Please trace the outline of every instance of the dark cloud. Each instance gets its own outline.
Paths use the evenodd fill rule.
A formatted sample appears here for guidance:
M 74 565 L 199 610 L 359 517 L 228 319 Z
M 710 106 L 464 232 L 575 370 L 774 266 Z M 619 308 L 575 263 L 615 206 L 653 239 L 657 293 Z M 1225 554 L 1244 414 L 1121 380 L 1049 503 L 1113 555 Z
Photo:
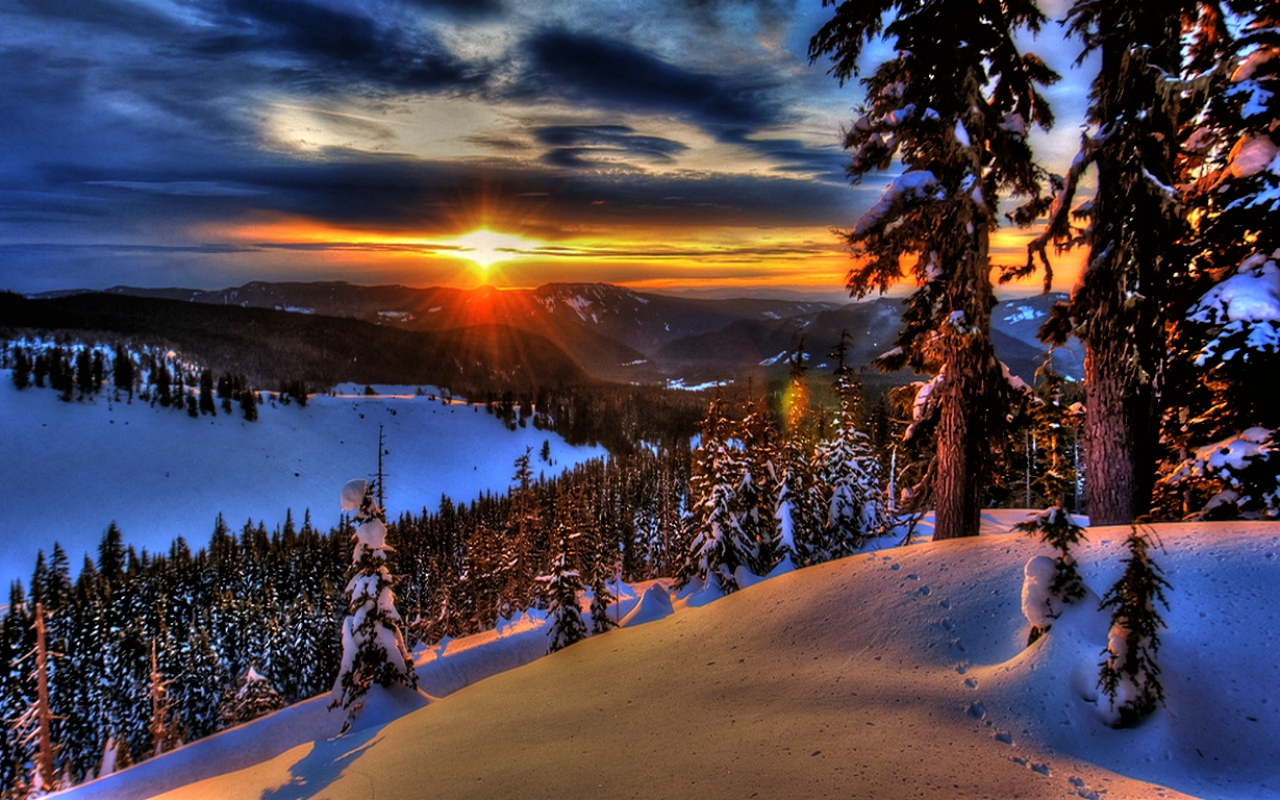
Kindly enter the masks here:
M 425 91 L 460 85 L 475 85 L 483 80 L 483 73 L 452 55 L 430 32 L 418 28 L 410 32 L 393 25 L 380 25 L 370 17 L 302 0 L 228 0 L 220 22 L 222 31 L 199 40 L 192 49 L 209 57 L 256 53 L 298 56 L 304 64 L 293 68 L 294 82 L 319 89 L 339 83 L 364 82 L 402 90 Z M 288 79 L 290 70 L 278 70 L 275 75 Z
M 506 4 L 501 0 L 405 0 L 410 5 L 428 11 L 442 11 L 455 17 L 465 19 L 494 17 L 506 10 Z
M 720 137 L 740 137 L 759 127 L 780 120 L 781 110 L 763 85 L 736 82 L 720 76 L 687 70 L 624 42 L 558 29 L 539 32 L 525 43 L 532 67 L 523 90 L 586 101 L 598 107 L 671 114 L 686 118 Z
M 631 127 L 615 125 L 572 126 L 548 126 L 535 129 L 532 133 L 540 143 L 553 147 L 544 156 L 544 162 L 556 166 L 575 168 L 595 167 L 602 156 L 611 164 L 620 158 L 624 161 L 638 160 L 650 163 L 671 162 L 673 154 L 689 149 L 682 143 L 664 138 L 638 134 Z

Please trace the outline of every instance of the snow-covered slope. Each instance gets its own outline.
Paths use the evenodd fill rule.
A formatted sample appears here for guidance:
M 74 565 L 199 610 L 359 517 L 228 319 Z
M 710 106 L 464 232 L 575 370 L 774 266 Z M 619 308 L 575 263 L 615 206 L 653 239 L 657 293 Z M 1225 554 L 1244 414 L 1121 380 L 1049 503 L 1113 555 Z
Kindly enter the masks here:
M 0 581 L 29 580 L 40 547 L 48 554 L 56 539 L 69 554 L 72 571 L 78 571 L 85 553 L 93 555 L 107 525 L 116 520 L 128 544 L 164 552 L 175 537 L 184 536 L 193 549 L 206 545 L 220 511 L 234 530 L 251 518 L 274 528 L 291 508 L 298 524 L 308 508 L 314 524 L 324 530 L 338 522 L 337 491 L 346 481 L 376 472 L 379 423 L 385 427 L 386 501 L 391 515 L 437 508 L 442 495 L 467 503 L 486 490 L 503 491 L 510 485 L 514 459 L 532 446 L 536 470 L 551 474 L 605 452 L 600 448 L 570 447 L 554 433 L 525 427 L 512 432 L 481 408 L 415 396 L 415 388 L 375 387 L 385 394 L 367 398 L 348 385 L 345 396 L 313 396 L 306 407 L 263 405 L 257 422 L 245 422 L 238 412 L 191 419 L 183 412 L 147 405 L 110 402 L 106 391 L 94 401 L 62 403 L 50 389 L 15 389 L 9 370 L 0 370 L 0 481 L 9 499 L 0 505 Z M 550 441 L 551 464 L 537 459 L 543 441 Z
M 1168 703 L 1138 730 L 1114 731 L 1097 722 L 1093 684 L 1108 625 L 1089 605 L 1074 608 L 1031 648 L 1019 604 L 1024 564 L 1047 548 L 1019 535 L 998 535 L 879 551 L 776 577 L 697 609 L 677 601 L 674 614 L 587 640 L 549 657 L 480 681 L 387 724 L 343 737 L 299 744 L 258 764 L 184 786 L 171 797 L 261 798 L 723 797 L 1170 798 L 1186 795 L 1257 800 L 1280 797 L 1280 673 L 1275 608 L 1280 585 L 1280 526 L 1246 523 L 1156 526 L 1165 550 L 1154 553 L 1173 585 L 1160 659 Z M 1097 596 L 1118 576 L 1126 528 L 1094 528 L 1078 553 L 1084 580 Z M 152 792 L 126 772 L 95 786 L 115 797 L 144 796 Z M 988 531 L 1006 531 L 1017 513 L 988 514 Z M 151 762 L 153 771 L 183 760 L 181 750 Z M 232 732 L 245 737 L 260 725 L 266 741 L 268 720 Z

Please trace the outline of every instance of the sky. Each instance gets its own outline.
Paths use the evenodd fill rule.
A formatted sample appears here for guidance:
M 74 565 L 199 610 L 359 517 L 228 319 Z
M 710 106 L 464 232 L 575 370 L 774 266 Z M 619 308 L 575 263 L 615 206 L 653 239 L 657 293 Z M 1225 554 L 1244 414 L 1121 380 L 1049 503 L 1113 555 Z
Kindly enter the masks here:
M 535 286 L 552 281 L 606 281 L 649 290 L 838 292 L 850 258 L 834 229 L 849 228 L 891 178 L 887 173 L 850 187 L 839 139 L 861 97 L 857 85 L 838 86 L 824 62 L 808 63 L 808 41 L 832 12 L 816 0 L 170 0 L 4 0 L 0 13 L 0 288 L 27 293 L 118 285 L 222 288 L 256 280 L 344 280 L 362 284 Z M 1029 45 L 1067 77 L 1047 92 L 1059 121 L 1053 133 L 1034 139 L 1043 160 L 1064 170 L 1077 143 L 1089 68 L 1069 69 L 1080 48 L 1052 25 Z M 995 260 L 1009 264 L 1025 259 L 1018 235 L 997 238 Z

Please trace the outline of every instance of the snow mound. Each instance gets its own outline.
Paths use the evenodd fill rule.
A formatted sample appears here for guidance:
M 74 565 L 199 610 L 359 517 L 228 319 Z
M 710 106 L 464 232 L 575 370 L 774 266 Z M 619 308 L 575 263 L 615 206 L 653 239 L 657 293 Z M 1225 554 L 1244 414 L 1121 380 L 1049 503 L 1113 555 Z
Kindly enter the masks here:
M 621 621 L 619 626 L 624 628 L 637 626 L 664 618 L 675 612 L 673 607 L 669 592 L 662 585 L 654 585 L 646 589 L 637 604 Z
M 1280 706 L 1276 598 L 1280 580 L 1280 527 L 1265 523 L 1158 525 L 1147 533 L 1162 545 L 1153 554 L 1172 584 L 1158 661 L 1168 703 L 1136 730 L 1114 730 L 1103 723 L 1110 709 L 1097 690 L 1098 666 L 1111 623 L 1098 608 L 1098 594 L 1120 576 L 1128 527 L 1093 527 L 1073 553 L 1090 596 L 1064 608 L 1050 630 L 1029 647 L 1020 596 L 1028 562 L 1051 551 L 1030 537 L 995 533 L 1027 512 L 984 514 L 987 536 L 872 551 L 771 579 L 697 608 L 688 603 L 698 586 L 667 617 L 593 638 L 470 686 L 367 733 L 291 745 L 274 740 L 283 711 L 234 731 L 243 747 L 274 750 L 254 766 L 177 789 L 171 796 L 353 798 L 599 796 L 603 780 L 611 797 L 865 797 L 1177 798 L 1190 795 L 1235 800 L 1280 799 Z M 158 783 L 117 783 L 115 796 L 140 796 L 178 787 L 172 779 Z M 162 756 L 94 786 L 149 768 L 152 776 L 202 743 Z M 536 631 L 537 619 L 516 620 L 503 628 Z M 440 650 L 446 660 L 465 650 L 448 641 Z

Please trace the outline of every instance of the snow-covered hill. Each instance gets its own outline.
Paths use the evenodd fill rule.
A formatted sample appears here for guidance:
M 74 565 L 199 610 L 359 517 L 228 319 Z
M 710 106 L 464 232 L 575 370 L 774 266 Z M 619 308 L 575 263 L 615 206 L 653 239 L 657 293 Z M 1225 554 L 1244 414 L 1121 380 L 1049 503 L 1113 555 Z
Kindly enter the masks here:
M 277 732 L 299 728 L 308 706 L 297 706 L 82 788 L 71 797 L 140 797 L 172 789 L 171 797 L 263 798 L 730 797 L 993 798 L 1280 798 L 1280 670 L 1275 610 L 1280 583 L 1280 527 L 1265 523 L 1164 525 L 1153 529 L 1165 548 L 1154 554 L 1173 584 L 1160 657 L 1168 704 L 1137 730 L 1115 731 L 1099 723 L 1094 684 L 1108 625 L 1090 602 L 1071 608 L 1030 648 L 1019 603 L 1024 564 L 1046 547 L 1007 531 L 1019 512 L 988 513 L 983 537 L 872 552 L 772 579 L 697 608 L 677 601 L 675 614 L 648 613 L 649 623 L 608 633 L 468 686 L 401 716 L 389 708 L 365 727 L 336 738 L 313 719 L 312 740 L 280 745 Z M 1118 577 L 1126 528 L 1094 528 L 1078 551 L 1082 574 L 1096 597 Z M 468 648 L 472 676 L 481 677 L 487 653 L 509 660 L 518 640 L 534 655 L 539 630 L 518 624 Z M 426 684 L 451 656 L 423 653 Z
M 219 511 L 234 530 L 251 518 L 274 528 L 291 508 L 297 523 L 309 508 L 315 525 L 325 530 L 339 521 L 336 492 L 347 480 L 376 472 L 379 423 L 385 427 L 388 512 L 435 510 L 443 494 L 466 503 L 487 490 L 502 492 L 510 485 L 514 459 L 532 446 L 536 470 L 550 475 L 604 452 L 602 448 L 570 447 L 554 433 L 525 427 L 512 432 L 482 408 L 415 396 L 416 388 L 375 387 L 384 394 L 368 398 L 351 386 L 339 387 L 339 396 L 313 396 L 307 407 L 263 405 L 257 422 L 247 422 L 237 413 L 191 419 L 184 413 L 136 401 L 132 404 L 112 402 L 106 392 L 92 401 L 64 403 L 49 389 L 16 390 L 9 370 L 0 370 L 0 430 L 4 431 L 0 462 L 0 481 L 10 500 L 0 505 L 0 581 L 29 580 L 39 548 L 48 553 L 56 539 L 68 553 L 72 570 L 77 572 L 85 554 L 93 555 L 108 523 L 116 521 L 127 544 L 163 553 L 177 535 L 185 537 L 193 550 L 207 543 Z M 537 459 L 543 442 L 550 441 L 550 463 Z

